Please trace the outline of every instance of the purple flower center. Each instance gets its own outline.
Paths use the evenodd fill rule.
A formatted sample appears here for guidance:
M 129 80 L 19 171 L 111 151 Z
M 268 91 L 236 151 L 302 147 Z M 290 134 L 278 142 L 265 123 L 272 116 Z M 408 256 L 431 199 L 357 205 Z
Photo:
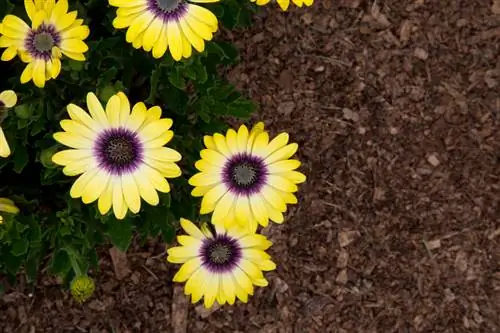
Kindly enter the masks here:
M 180 19 L 187 11 L 188 7 L 184 0 L 147 0 L 148 10 L 152 12 L 156 17 L 162 18 L 164 22 Z
M 230 271 L 236 266 L 241 258 L 241 249 L 237 243 L 236 240 L 231 238 L 226 235 L 216 235 L 215 238 L 205 240 L 201 248 L 201 255 L 202 263 L 206 268 L 212 272 L 222 273 Z
M 45 60 L 50 60 L 52 53 L 52 48 L 55 46 L 60 47 L 61 37 L 53 24 L 46 25 L 45 23 L 42 23 L 37 30 L 31 30 L 28 35 L 25 42 L 25 47 L 32 57 L 37 58 L 42 58 Z
M 137 137 L 136 133 L 124 128 L 112 128 L 114 129 L 109 129 L 100 134 L 96 141 L 94 148 L 100 166 L 109 172 L 118 175 L 134 171 L 140 164 L 143 160 L 143 148 L 141 143 Z
M 232 157 L 227 161 L 222 173 L 224 182 L 228 185 L 229 189 L 238 194 L 247 195 L 254 193 L 259 192 L 262 186 L 265 182 L 268 174 L 267 169 L 262 159 L 248 154 L 240 154 Z

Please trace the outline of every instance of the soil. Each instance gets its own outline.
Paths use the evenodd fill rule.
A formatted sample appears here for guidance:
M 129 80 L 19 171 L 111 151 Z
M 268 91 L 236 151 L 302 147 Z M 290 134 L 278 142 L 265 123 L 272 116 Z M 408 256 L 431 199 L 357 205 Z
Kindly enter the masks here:
M 272 6 L 260 16 L 251 30 L 228 34 L 242 51 L 242 62 L 226 75 L 261 106 L 256 119 L 262 119 L 273 134 L 286 130 L 300 146 L 299 156 L 309 180 L 299 189 L 300 204 L 290 208 L 284 225 L 273 225 L 264 231 L 275 243 L 270 251 L 279 268 L 268 275 L 270 287 L 259 289 L 249 303 L 207 311 L 187 303 L 181 288 L 170 283 L 175 267 L 165 264 L 161 246 L 152 242 L 148 248 L 133 248 L 129 250 L 124 274 L 117 274 L 110 256 L 103 256 L 96 295 L 84 305 L 76 304 L 57 282 L 45 276 L 33 291 L 21 286 L 3 296 L 0 302 L 0 332 L 146 332 L 324 333 L 500 332 L 500 1 L 480 0 L 317 0 L 313 7 L 283 13 Z

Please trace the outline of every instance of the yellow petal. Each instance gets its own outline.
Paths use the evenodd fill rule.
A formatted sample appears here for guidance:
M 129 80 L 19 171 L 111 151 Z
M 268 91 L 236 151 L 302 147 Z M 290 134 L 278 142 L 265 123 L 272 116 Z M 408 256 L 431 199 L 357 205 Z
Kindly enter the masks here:
M 4 50 L 4 51 L 1 57 L 1 60 L 4 61 L 9 61 L 13 59 L 17 54 L 17 47 L 15 46 L 11 46 Z
M 127 31 L 126 36 L 126 41 L 130 43 L 131 43 L 141 36 L 154 18 L 152 14 L 148 11 L 144 11 L 144 12 L 135 18 Z M 141 41 L 142 43 L 142 38 Z
M 87 185 L 96 175 L 96 174 L 101 171 L 97 168 L 91 168 L 78 178 L 75 182 L 71 188 L 70 192 L 70 196 L 73 198 L 78 198 L 82 196 Z
M 271 173 L 277 173 L 291 171 L 296 169 L 301 166 L 301 162 L 297 160 L 281 160 L 279 161 L 274 163 L 267 166 L 268 172 Z
M 140 195 L 149 205 L 155 206 L 159 204 L 159 197 L 157 192 L 154 187 L 151 183 L 146 175 L 140 172 L 135 172 L 134 176 Z
M 200 151 L 200 157 L 205 160 L 211 164 L 216 166 L 223 167 L 227 161 L 227 158 L 225 157 L 221 154 L 214 150 L 208 149 L 204 149 Z
M 120 115 L 121 101 L 119 96 L 115 94 L 115 95 L 111 96 L 106 105 L 106 115 L 108 120 L 110 124 L 110 126 L 117 128 L 120 126 Z
M 3 105 L 8 108 L 10 108 L 14 106 L 17 102 L 17 96 L 13 90 L 6 90 L 0 93 L 0 101 L 3 102 Z
M 154 18 L 147 28 L 143 36 L 143 39 L 142 44 L 145 51 L 151 51 L 161 33 L 164 24 L 162 19 L 158 17 Z
M 128 119 L 130 115 L 130 103 L 128 97 L 122 92 L 118 92 L 117 94 L 120 99 L 120 107 L 119 118 L 119 122 L 121 126 L 125 126 L 127 123 Z
M 88 204 L 97 200 L 106 188 L 108 184 L 110 177 L 108 173 L 103 171 L 100 171 L 86 186 L 82 198 L 83 203 Z
M 229 211 L 235 199 L 234 195 L 229 191 L 224 195 L 221 198 L 218 202 L 216 206 L 212 215 L 212 222 L 215 224 L 220 224 L 224 223 L 224 222 L 227 217 Z
M 204 303 L 205 308 L 211 308 L 215 300 L 218 293 L 219 283 L 219 278 L 218 274 L 210 274 L 206 277 L 207 279 L 207 283 L 205 288 Z
M 124 174 L 121 176 L 123 193 L 125 201 L 130 210 L 134 213 L 138 213 L 140 209 L 141 205 L 141 201 L 139 191 L 136 183 L 132 174 Z
M 285 171 L 287 172 L 276 173 L 275 175 L 282 177 L 296 184 L 302 183 L 306 181 L 306 176 L 303 174 L 299 172 L 295 171 Z
M 80 135 L 64 132 L 58 132 L 53 134 L 53 136 L 55 140 L 69 147 L 79 149 L 91 149 L 93 145 L 93 141 Z
M 223 183 L 220 183 L 207 192 L 203 198 L 201 204 L 200 214 L 207 214 L 211 212 L 215 209 L 216 205 L 219 200 L 228 190 L 227 186 Z
M 286 192 L 296 192 L 299 188 L 293 183 L 289 180 L 285 178 L 272 174 L 267 176 L 267 183 L 277 189 Z
M 250 204 L 253 217 L 255 218 L 260 225 L 264 226 L 264 227 L 268 225 L 268 221 L 269 219 L 266 207 L 265 200 L 259 193 L 250 196 Z
M 71 149 L 67 150 L 59 151 L 52 156 L 52 162 L 59 165 L 66 165 L 74 161 L 75 161 L 88 158 L 92 156 L 92 150 L 88 149 Z
M 163 57 L 163 56 L 166 52 L 168 48 L 167 28 L 166 24 L 162 24 L 160 32 L 153 47 L 153 51 L 152 53 L 153 57 L 157 59 Z
M 95 120 L 90 117 L 88 113 L 78 106 L 74 104 L 68 104 L 67 109 L 68 113 L 73 120 L 77 121 L 91 129 L 95 132 L 99 131 L 100 128 L 102 128 L 100 124 Z
M 237 134 L 238 144 L 238 148 L 240 153 L 246 152 L 247 150 L 248 137 L 249 135 L 247 127 L 245 125 L 241 125 L 239 129 Z
M 200 173 L 198 173 L 194 175 L 188 181 L 190 185 L 195 186 L 207 186 L 211 185 L 213 186 L 222 182 L 222 179 L 220 175 L 216 174 Z
M 93 120 L 95 120 L 101 127 L 105 128 L 109 127 L 109 122 L 107 118 L 101 103 L 100 102 L 97 98 L 97 97 L 94 93 L 90 92 L 89 94 L 88 92 L 86 99 L 87 107 Z M 69 107 L 68 110 L 69 112 Z
M 34 62 L 33 71 L 33 81 L 36 86 L 40 88 L 44 88 L 45 86 L 46 79 L 45 74 L 45 68 L 46 66 L 45 61 L 36 59 Z
M 196 238 L 200 240 L 203 240 L 207 238 L 205 236 L 195 224 L 188 220 L 183 218 L 180 218 L 180 222 L 182 229 L 191 236 Z
M 144 166 L 141 166 L 141 170 L 138 170 L 138 172 L 144 172 L 148 178 L 150 182 L 157 190 L 161 192 L 166 193 L 170 192 L 170 187 L 166 179 L 156 170 L 146 165 L 142 165 Z
M 128 118 L 126 126 L 128 128 L 133 132 L 136 132 L 142 125 L 146 119 L 147 114 L 147 110 L 145 104 L 141 102 L 135 104 L 132 110 L 131 116 Z
M 128 208 L 125 202 L 124 196 L 123 195 L 123 191 L 121 182 L 121 178 L 116 178 L 118 179 L 112 179 L 113 183 L 113 191 L 112 195 L 113 205 L 113 211 L 116 218 L 120 220 L 125 218 Z
M 161 147 L 159 148 L 149 149 L 145 151 L 145 157 L 165 162 L 177 162 L 181 160 L 182 156 L 176 150 L 166 147 Z
M 112 206 L 113 200 L 113 183 L 112 181 L 108 181 L 107 185 L 103 192 L 101 194 L 98 200 L 98 206 L 99 212 L 103 215 L 104 215 L 109 212 Z
M 268 165 L 281 160 L 285 160 L 289 158 L 296 153 L 296 152 L 298 148 L 298 144 L 294 143 L 287 145 L 284 147 L 277 150 L 266 158 L 265 158 L 264 162 Z
M 201 264 L 201 260 L 197 257 L 193 258 L 192 258 L 182 265 L 178 272 L 174 275 L 173 280 L 175 282 L 184 282 L 188 280 L 192 275 L 195 272 L 200 268 Z
M 66 53 L 67 52 L 75 54 L 76 53 L 84 53 L 88 51 L 88 47 L 86 43 L 79 39 L 73 38 L 71 39 L 63 39 L 61 42 L 60 47 L 62 51 Z
M 167 26 L 167 31 L 168 45 L 173 59 L 178 61 L 182 58 L 183 48 L 182 41 L 182 37 L 179 26 L 177 21 L 168 21 Z
M 7 141 L 4 133 L 1 127 L 0 128 L 0 157 L 6 158 L 7 157 L 11 154 L 11 151 Z
M 231 274 L 223 274 L 222 277 L 222 289 L 226 297 L 227 302 L 231 305 L 233 305 L 235 301 L 236 292 L 236 288 L 233 280 Z

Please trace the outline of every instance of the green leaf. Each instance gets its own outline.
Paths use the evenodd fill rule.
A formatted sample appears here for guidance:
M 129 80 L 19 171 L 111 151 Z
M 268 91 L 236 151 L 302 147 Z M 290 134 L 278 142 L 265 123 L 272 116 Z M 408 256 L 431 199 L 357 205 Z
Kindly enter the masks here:
M 15 107 L 14 110 L 17 116 L 22 119 L 29 119 L 33 114 L 33 110 L 31 106 L 31 105 L 26 104 L 22 104 Z
M 61 249 L 54 253 L 51 261 L 49 265 L 51 274 L 54 274 L 62 276 L 66 275 L 71 269 L 71 264 L 70 259 L 68 254 L 65 249 Z
M 17 173 L 21 173 L 22 171 L 28 163 L 29 161 L 29 156 L 26 147 L 23 145 L 16 145 L 16 147 L 15 152 L 13 157 L 14 163 L 13 170 Z
M 14 255 L 10 253 L 6 253 L 2 256 L 2 260 L 8 272 L 15 275 L 18 271 L 21 265 L 24 258 L 21 256 L 14 256 Z
M 146 103 L 150 104 L 154 104 L 156 96 L 160 78 L 162 73 L 162 67 L 155 68 L 152 72 L 150 79 L 150 92 L 148 98 L 146 99 Z
M 52 157 L 56 152 L 58 150 L 58 146 L 55 146 L 48 148 L 41 151 L 40 156 L 40 161 L 45 168 L 51 169 L 56 167 L 56 166 L 52 161 Z
M 126 252 L 131 242 L 132 238 L 132 225 L 129 217 L 122 221 L 117 220 L 113 218 L 108 223 L 108 233 L 111 239 L 111 242 L 119 249 L 124 252 Z
M 181 90 L 183 90 L 186 88 L 184 79 L 179 72 L 179 70 L 177 69 L 169 73 L 168 79 L 169 81 L 172 85 L 173 86 Z
M 11 250 L 11 254 L 14 256 L 22 256 L 26 254 L 28 250 L 29 246 L 29 241 L 23 238 L 21 239 L 17 239 L 13 241 Z

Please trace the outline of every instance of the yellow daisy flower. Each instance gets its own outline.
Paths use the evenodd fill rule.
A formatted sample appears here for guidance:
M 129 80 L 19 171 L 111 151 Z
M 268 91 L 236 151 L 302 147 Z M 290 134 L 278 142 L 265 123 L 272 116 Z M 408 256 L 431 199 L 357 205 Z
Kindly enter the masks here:
M 210 308 L 216 300 L 220 305 L 227 303 L 234 304 L 236 297 L 244 303 L 248 302 L 248 295 L 254 295 L 254 285 L 264 287 L 269 285 L 262 272 L 274 270 L 276 266 L 265 251 L 273 244 L 263 235 L 246 232 L 234 226 L 228 229 L 221 227 L 216 227 L 215 233 L 211 232 L 206 224 L 199 230 L 190 220 L 180 219 L 181 227 L 190 235 L 183 235 L 176 237 L 181 246 L 167 249 L 168 254 L 167 261 L 174 263 L 179 263 L 183 264 L 173 278 L 174 282 L 186 282 L 185 289 L 185 295 L 191 295 L 192 303 L 197 303 L 203 296 L 205 308 Z
M 56 1 L 52 0 L 25 0 L 26 11 L 32 23 L 31 27 L 18 17 L 13 15 L 7 15 L 2 21 L 0 33 L 4 35 L 0 37 L 0 47 L 6 48 L 1 57 L 1 61 L 11 61 L 17 54 L 27 65 L 20 78 L 21 83 L 26 83 L 32 80 L 37 87 L 43 88 L 47 80 L 54 79 L 59 75 L 61 68 L 61 58 L 62 54 L 75 60 L 85 61 L 84 53 L 88 50 L 88 46 L 82 41 L 89 36 L 89 28 L 83 24 L 83 20 L 77 18 L 77 11 L 68 12 L 68 0 L 62 0 Z
M 15 206 L 15 203 L 11 200 L 7 198 L 0 198 L 0 212 L 5 212 L 11 214 L 16 214 L 19 212 L 19 208 Z M 0 224 L 2 224 L 4 219 L 1 214 L 0 216 Z
M 71 119 L 63 120 L 60 123 L 65 132 L 54 133 L 55 140 L 74 149 L 60 151 L 53 155 L 52 160 L 55 164 L 64 166 L 63 173 L 69 176 L 81 175 L 72 186 L 70 193 L 72 198 L 81 198 L 86 205 L 98 199 L 98 210 L 104 215 L 112 208 L 117 219 L 123 219 L 129 209 L 134 213 L 138 213 L 141 206 L 141 197 L 152 206 L 159 203 L 158 191 L 166 193 L 170 191 L 170 186 L 165 177 L 174 178 L 181 175 L 181 170 L 174 162 L 181 160 L 181 155 L 173 149 L 164 147 L 172 138 L 174 134 L 170 129 L 173 123 L 171 119 L 161 117 L 161 108 L 157 106 L 147 109 L 143 101 L 135 104 L 131 112 L 129 100 L 122 91 L 109 98 L 105 110 L 94 93 L 88 93 L 86 100 L 90 115 L 77 105 L 69 104 L 67 109 Z
M 302 7 L 303 5 L 307 6 L 311 6 L 314 2 L 314 0 L 250 0 L 250 1 L 255 3 L 260 6 L 266 5 L 271 2 L 277 2 L 283 11 L 287 10 L 290 4 L 290 2 L 292 2 L 299 7 Z
M 3 119 L 7 115 L 3 113 L 6 112 L 5 109 L 13 107 L 17 102 L 17 96 L 13 90 L 7 90 L 0 93 L 0 123 Z M 11 153 L 11 151 L 2 128 L 0 126 L 0 157 L 8 157 Z
M 216 133 L 213 137 L 205 135 L 204 140 L 206 148 L 200 152 L 201 160 L 197 161 L 195 166 L 200 172 L 190 178 L 189 183 L 195 187 L 191 194 L 195 196 L 203 196 L 200 213 L 205 214 L 213 212 L 212 223 L 228 227 L 235 222 L 254 231 L 257 229 L 257 223 L 263 226 L 268 224 L 269 219 L 277 223 L 282 223 L 284 219 L 283 214 L 286 210 L 286 204 L 297 204 L 297 199 L 293 193 L 298 190 L 297 184 L 304 182 L 306 178 L 302 173 L 295 171 L 301 164 L 298 160 L 288 159 L 297 152 L 298 147 L 297 143 L 288 144 L 289 137 L 288 133 L 282 133 L 269 142 L 269 135 L 263 128 L 263 123 L 259 123 L 249 132 L 246 126 L 242 125 L 237 132 L 232 129 L 228 130 L 226 136 Z
M 126 41 L 133 44 L 136 49 L 142 48 L 147 52 L 152 51 L 153 58 L 161 58 L 169 48 L 172 58 L 177 61 L 191 56 L 193 47 L 199 52 L 203 52 L 205 45 L 205 40 L 211 40 L 218 29 L 218 22 L 216 16 L 205 8 L 192 3 L 211 3 L 216 2 L 220 0 L 109 0 L 109 5 L 117 7 L 117 16 L 112 23 L 116 29 L 128 28 L 126 35 Z

